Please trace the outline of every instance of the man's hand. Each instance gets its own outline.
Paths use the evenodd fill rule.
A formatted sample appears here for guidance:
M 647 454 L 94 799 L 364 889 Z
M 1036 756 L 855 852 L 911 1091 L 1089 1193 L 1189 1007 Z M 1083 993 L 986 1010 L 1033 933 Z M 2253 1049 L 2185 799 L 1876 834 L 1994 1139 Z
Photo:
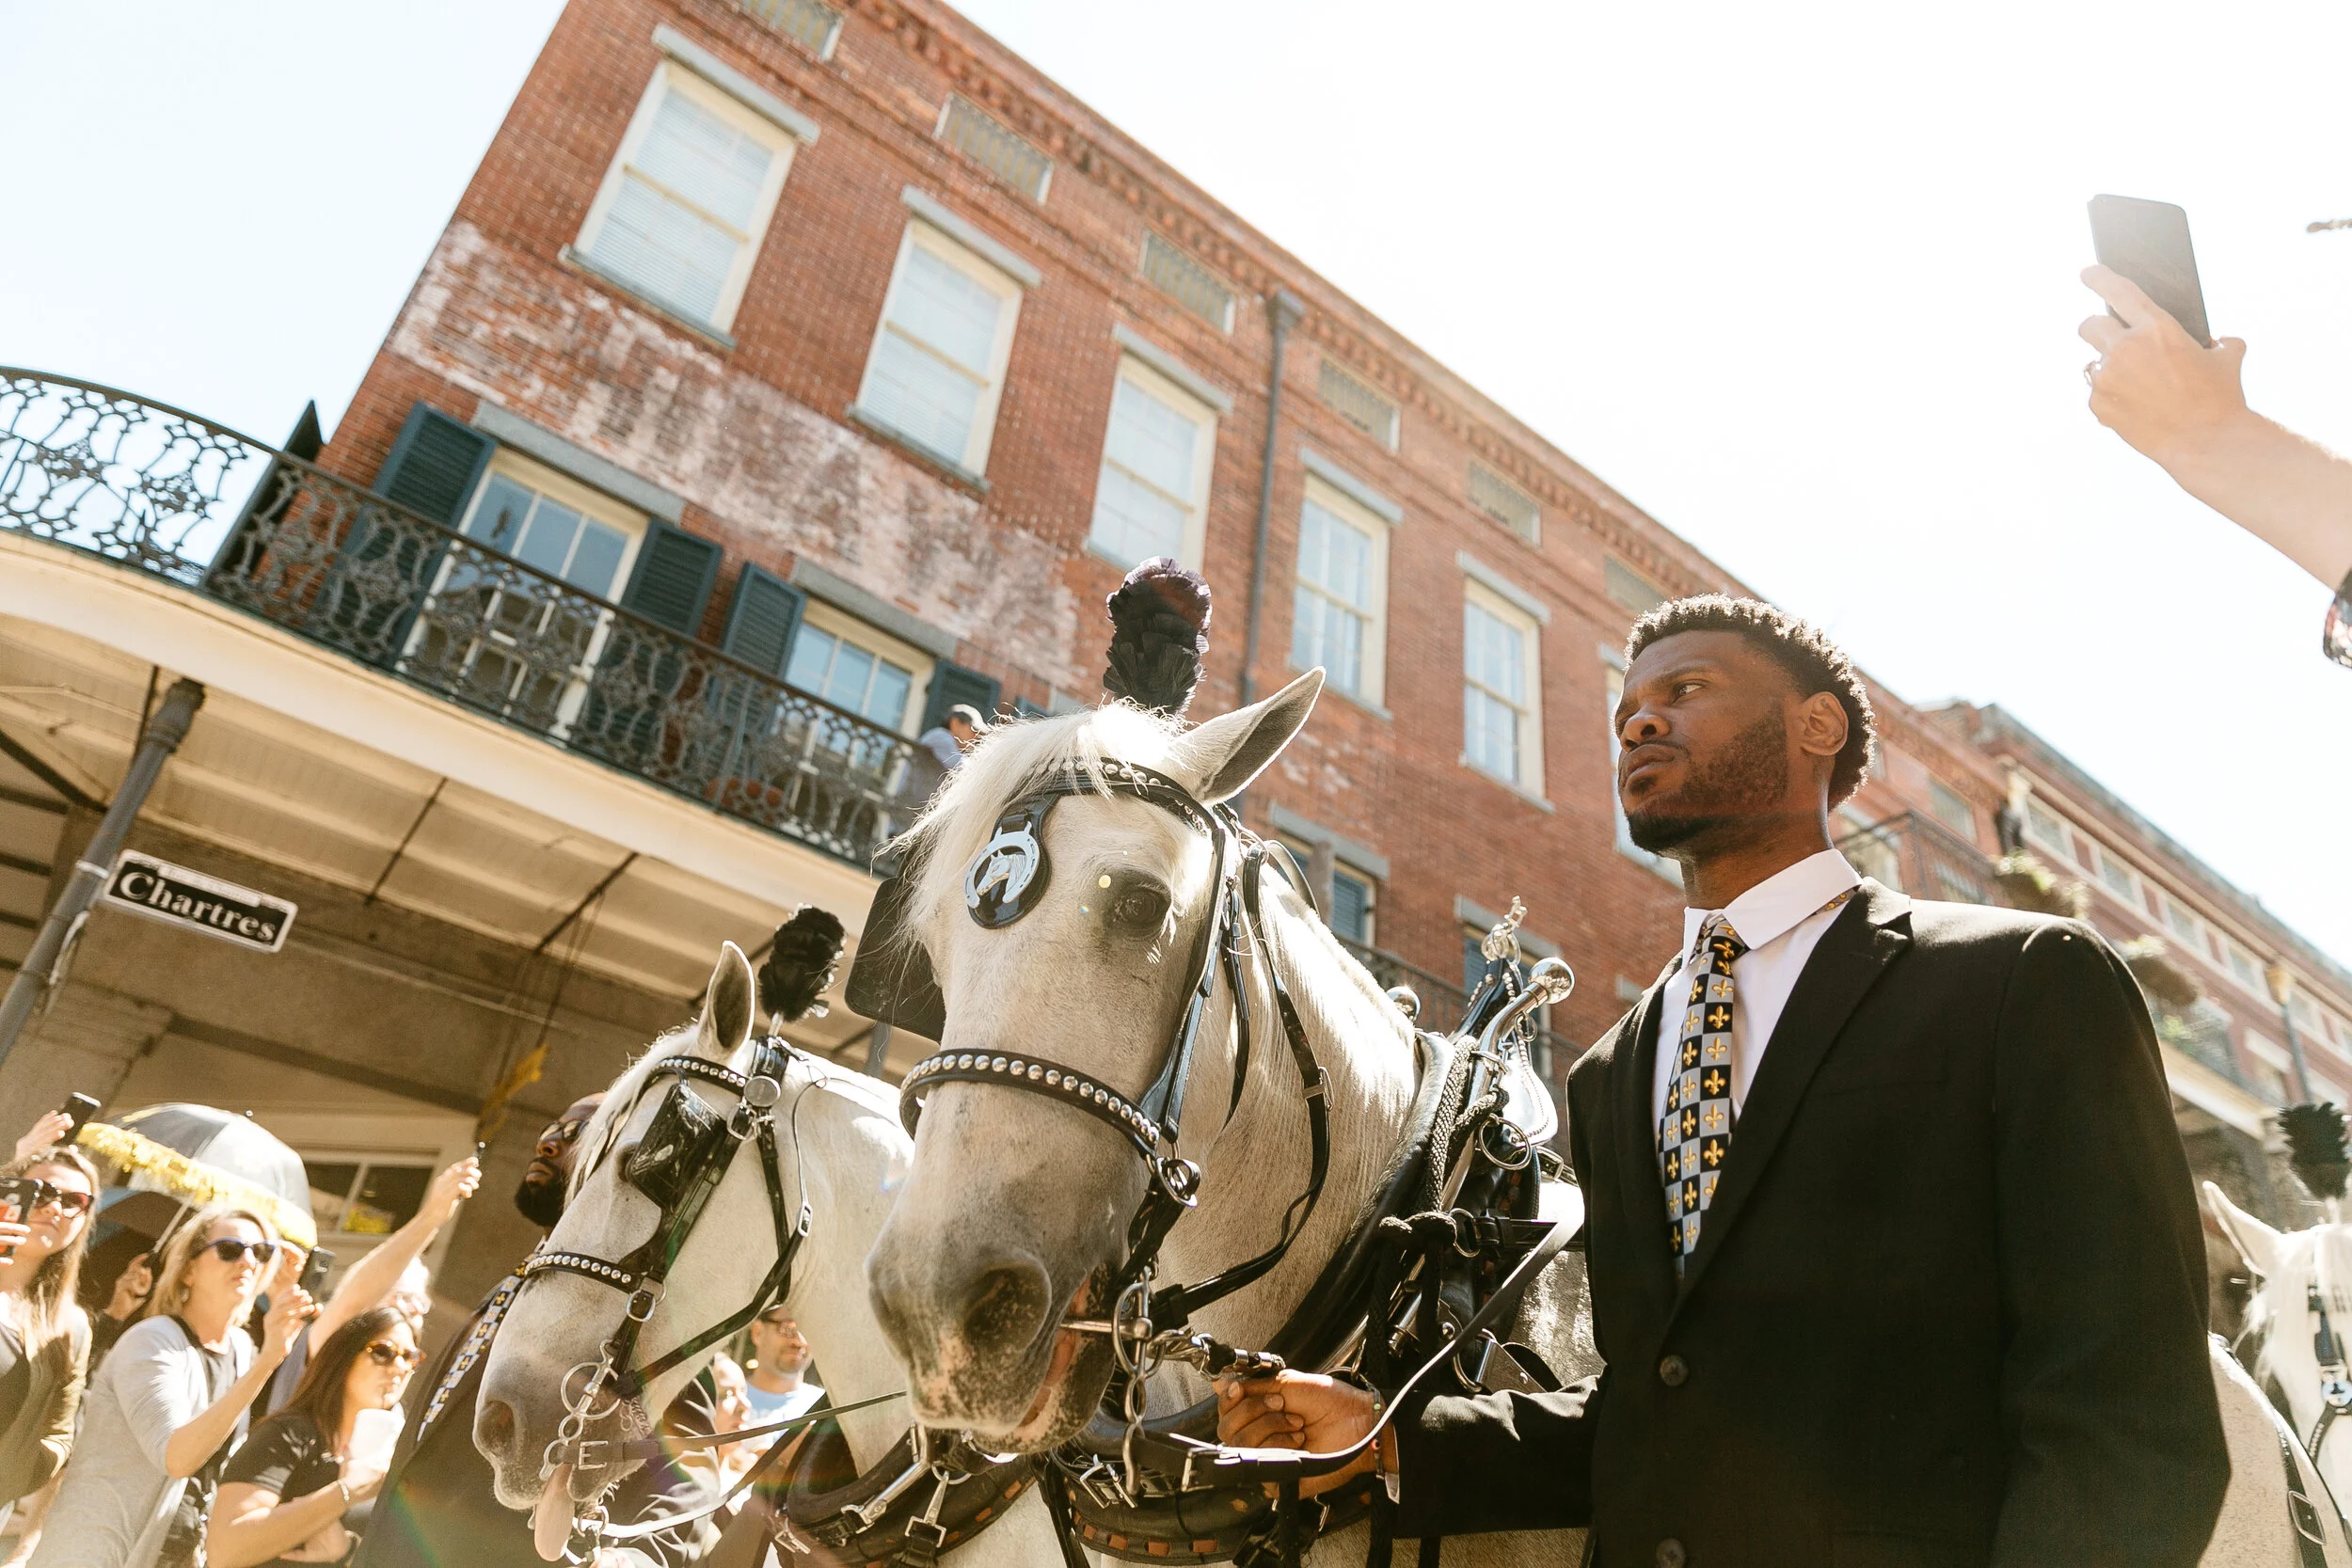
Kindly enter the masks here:
M 1219 1381 L 1219 1441 L 1231 1446 L 1288 1449 L 1328 1453 L 1355 1444 L 1374 1429 L 1381 1406 L 1372 1394 L 1325 1375 L 1286 1370 L 1272 1377 L 1243 1382 Z M 1301 1480 L 1300 1496 L 1311 1497 L 1375 1468 L 1379 1457 L 1376 1444 L 1342 1470 L 1325 1476 Z
M 72 1124 L 72 1117 L 63 1111 L 51 1111 L 40 1117 L 26 1133 L 15 1142 L 14 1158 L 21 1160 L 57 1144 Z
M 2082 322 L 2077 333 L 2102 355 L 2089 371 L 2091 413 L 2133 447 L 2168 468 L 2217 436 L 2251 417 L 2242 388 L 2243 340 L 2221 339 L 2210 349 L 2196 341 L 2135 283 L 2103 265 L 2085 269 L 2081 279 L 2111 307 L 2115 314 L 2094 315 Z
M 468 1156 L 443 1170 L 436 1177 L 419 1212 L 421 1216 L 428 1216 L 431 1227 L 437 1229 L 448 1222 L 461 1203 L 475 1193 L 481 1179 L 480 1165 L 476 1157 Z

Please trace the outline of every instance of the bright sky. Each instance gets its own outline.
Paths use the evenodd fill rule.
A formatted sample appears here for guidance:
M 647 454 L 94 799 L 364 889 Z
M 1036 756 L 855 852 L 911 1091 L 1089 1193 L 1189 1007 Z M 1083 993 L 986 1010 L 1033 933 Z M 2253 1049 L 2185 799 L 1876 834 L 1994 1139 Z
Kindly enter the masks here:
M 1758 589 L 1826 626 L 1874 674 L 1908 698 L 1997 701 L 2317 942 L 2352 960 L 2352 676 L 2317 655 L 2324 591 L 2175 489 L 2083 411 L 2085 198 L 2103 191 L 2175 200 L 2189 209 L 2214 329 L 2247 339 L 2254 406 L 2352 451 L 2352 230 L 2306 234 L 2307 221 L 2352 215 L 2341 113 L 2352 13 L 2342 6 L 1994 3 L 1971 7 L 1519 4 L 1478 8 L 1289 0 L 969 0 L 970 14 L 1073 92 Z M 123 4 L 0 8 L 0 129 L 17 188 L 0 253 L 0 358 L 122 386 L 275 438 L 314 396 L 331 431 L 554 18 L 553 0 L 412 0 L 399 7 Z

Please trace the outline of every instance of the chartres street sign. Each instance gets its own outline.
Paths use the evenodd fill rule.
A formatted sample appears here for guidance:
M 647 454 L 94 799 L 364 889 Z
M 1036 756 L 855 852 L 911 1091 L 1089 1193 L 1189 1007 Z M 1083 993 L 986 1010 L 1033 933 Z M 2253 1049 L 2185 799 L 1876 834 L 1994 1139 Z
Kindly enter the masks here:
M 298 908 L 295 904 L 127 849 L 121 853 L 101 896 L 110 905 L 168 924 L 190 928 L 264 952 L 278 952 L 283 945 Z

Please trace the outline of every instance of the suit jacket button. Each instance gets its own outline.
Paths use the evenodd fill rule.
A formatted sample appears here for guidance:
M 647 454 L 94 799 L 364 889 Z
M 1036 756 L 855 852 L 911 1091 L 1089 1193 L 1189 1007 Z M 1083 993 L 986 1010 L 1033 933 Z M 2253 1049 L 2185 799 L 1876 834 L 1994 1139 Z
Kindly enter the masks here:
M 1678 1387 L 1685 1382 L 1689 1374 L 1689 1369 L 1684 1359 L 1678 1355 L 1669 1354 L 1659 1363 L 1658 1372 L 1661 1382 L 1669 1387 Z M 1664 1546 L 1661 1547 L 1662 1565 Z M 1677 1545 L 1677 1554 L 1681 1549 Z M 1677 1555 L 1677 1561 L 1681 1560 Z
M 1687 1554 L 1682 1543 L 1674 1538 L 1668 1538 L 1659 1543 L 1653 1558 L 1658 1568 L 1685 1568 Z

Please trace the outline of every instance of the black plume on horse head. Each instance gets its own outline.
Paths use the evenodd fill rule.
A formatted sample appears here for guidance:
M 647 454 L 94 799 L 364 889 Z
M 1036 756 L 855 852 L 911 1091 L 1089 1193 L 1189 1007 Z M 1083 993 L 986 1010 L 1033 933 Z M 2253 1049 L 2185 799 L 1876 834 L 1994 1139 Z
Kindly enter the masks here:
M 1212 593 L 1204 580 L 1168 557 L 1154 557 L 1135 567 L 1105 603 L 1113 626 L 1103 684 L 1107 694 L 1173 717 L 1183 715 L 1201 676 L 1212 610 Z
M 2280 1114 L 2280 1126 L 2289 1146 L 2289 1163 L 2296 1177 L 2314 1198 L 2324 1201 L 2342 1198 L 2345 1194 L 2348 1176 L 2352 1176 L 2352 1159 L 2347 1159 L 2345 1114 L 2332 1103 L 2307 1103 L 2285 1107 Z
M 814 905 L 805 906 L 775 932 L 770 955 L 757 971 L 758 999 L 762 1011 L 791 1022 L 806 1015 L 832 983 L 843 952 L 844 927 L 838 917 Z

